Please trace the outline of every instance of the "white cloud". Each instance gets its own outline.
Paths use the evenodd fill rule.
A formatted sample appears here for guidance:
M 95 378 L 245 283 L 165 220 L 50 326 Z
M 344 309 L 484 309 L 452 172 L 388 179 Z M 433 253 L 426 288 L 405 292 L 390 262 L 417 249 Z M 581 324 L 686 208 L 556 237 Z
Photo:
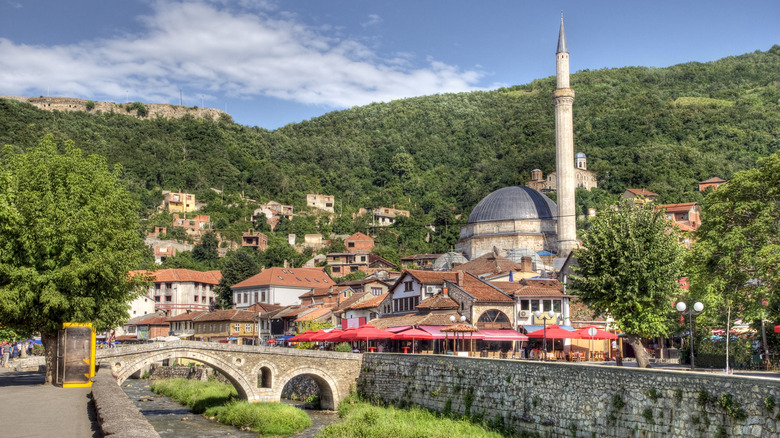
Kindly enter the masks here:
M 294 15 L 273 11 L 273 4 L 251 2 L 251 8 L 223 0 L 211 2 L 160 1 L 154 5 L 154 14 L 141 18 L 142 31 L 132 35 L 68 45 L 34 46 L 19 44 L 7 39 L 0 39 L 0 94 L 22 95 L 49 87 L 58 94 L 80 97 L 101 97 L 124 98 L 126 92 L 144 101 L 177 101 L 180 88 L 200 90 L 211 95 L 224 94 L 237 97 L 270 96 L 300 103 L 344 107 L 419 95 L 474 90 L 483 73 L 476 70 L 465 70 L 430 59 L 425 67 L 411 67 L 407 53 L 390 59 L 380 59 L 375 52 L 357 41 L 337 38 L 322 28 L 312 29 L 295 20 Z M 382 18 L 371 15 L 369 23 L 376 23 Z
M 381 24 L 383 20 L 382 19 L 379 15 L 375 14 L 370 14 L 368 17 L 368 21 L 365 22 L 361 24 L 363 28 Z

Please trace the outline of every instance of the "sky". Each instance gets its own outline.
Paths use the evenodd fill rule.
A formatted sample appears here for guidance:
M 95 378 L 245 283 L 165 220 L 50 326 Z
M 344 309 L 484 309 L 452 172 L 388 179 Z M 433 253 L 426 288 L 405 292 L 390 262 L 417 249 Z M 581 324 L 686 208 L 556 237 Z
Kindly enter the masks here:
M 493 0 L 489 1 L 443 0 L 303 0 L 289 1 L 259 0 L 0 0 L 0 96 L 60 96 L 112 102 L 167 103 L 216 108 L 230 113 L 238 124 L 273 129 L 351 107 L 424 95 L 494 89 L 523 84 L 555 74 L 555 54 L 560 20 L 563 13 L 572 72 L 629 66 L 663 67 L 692 61 L 705 62 L 770 48 L 780 42 L 780 0 L 657 0 L 653 1 L 571 0 Z

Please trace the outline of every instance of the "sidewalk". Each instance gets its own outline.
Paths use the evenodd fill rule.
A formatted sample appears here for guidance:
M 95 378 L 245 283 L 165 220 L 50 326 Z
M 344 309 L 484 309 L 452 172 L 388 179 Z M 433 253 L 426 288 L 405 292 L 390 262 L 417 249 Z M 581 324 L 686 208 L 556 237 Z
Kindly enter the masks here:
M 5 422 L 0 435 L 4 438 L 31 437 L 91 437 L 98 438 L 102 435 L 95 419 L 94 410 L 91 400 L 91 388 L 61 388 L 44 384 L 44 374 L 39 372 L 18 372 L 0 368 L 0 418 L 10 421 Z

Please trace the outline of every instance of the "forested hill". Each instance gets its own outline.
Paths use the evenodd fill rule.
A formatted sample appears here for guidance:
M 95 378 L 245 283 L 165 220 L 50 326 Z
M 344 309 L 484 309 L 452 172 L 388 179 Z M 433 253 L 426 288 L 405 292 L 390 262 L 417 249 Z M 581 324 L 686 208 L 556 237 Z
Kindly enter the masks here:
M 145 198 L 158 189 L 197 191 L 213 187 L 231 191 L 242 191 L 248 196 L 301 205 L 304 193 L 317 192 L 337 195 L 337 206 L 345 209 L 392 204 L 402 208 L 420 208 L 435 215 L 469 211 L 486 194 L 502 186 L 526 183 L 533 168 L 554 171 L 554 111 L 551 93 L 555 86 L 552 76 L 524 85 L 493 91 L 428 96 L 352 108 L 272 131 L 233 124 L 228 118 L 212 121 L 192 119 L 141 119 L 113 113 L 45 112 L 15 101 L 0 100 L 0 143 L 26 148 L 36 144 L 49 131 L 59 139 L 73 139 L 83 150 L 105 155 L 110 163 L 122 163 L 130 186 Z M 573 73 L 575 150 L 587 153 L 589 168 L 597 172 L 600 187 L 617 194 L 629 187 L 645 187 L 660 194 L 663 203 L 697 199 L 696 183 L 715 175 L 728 179 L 734 172 L 754 166 L 757 159 L 780 149 L 780 45 L 767 50 L 707 63 L 689 63 L 661 69 L 634 67 Z

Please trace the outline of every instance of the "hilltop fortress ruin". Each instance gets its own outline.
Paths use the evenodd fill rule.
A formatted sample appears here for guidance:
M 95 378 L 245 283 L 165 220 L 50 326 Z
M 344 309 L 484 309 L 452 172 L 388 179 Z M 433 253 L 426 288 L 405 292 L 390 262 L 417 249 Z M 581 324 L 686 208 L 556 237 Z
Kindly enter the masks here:
M 106 112 L 127 115 L 139 118 L 153 119 L 159 117 L 170 119 L 179 118 L 188 115 L 198 119 L 217 120 L 224 116 L 231 117 L 227 112 L 212 108 L 204 108 L 165 104 L 142 104 L 143 110 L 139 112 L 138 103 L 131 103 L 119 104 L 111 102 L 100 102 L 82 99 L 65 97 L 34 97 L 0 96 L 0 98 L 10 99 L 30 104 L 42 110 L 55 111 L 80 111 L 94 113 Z

